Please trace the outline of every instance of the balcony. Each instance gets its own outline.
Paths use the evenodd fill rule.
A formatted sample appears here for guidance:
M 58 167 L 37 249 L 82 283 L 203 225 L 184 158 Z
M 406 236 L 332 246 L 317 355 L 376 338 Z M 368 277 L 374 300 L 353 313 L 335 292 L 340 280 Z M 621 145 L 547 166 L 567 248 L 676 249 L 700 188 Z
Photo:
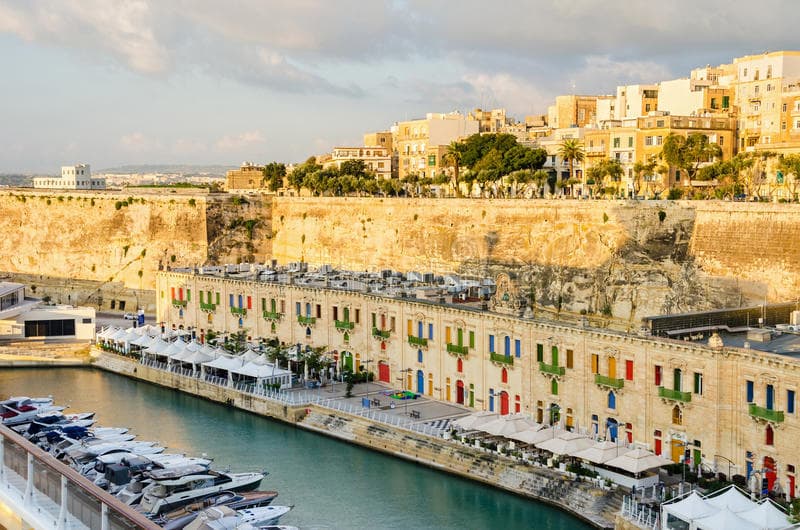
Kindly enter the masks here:
M 232 314 L 242 316 L 246 316 L 247 312 L 247 308 L 238 308 L 240 307 L 231 306 L 230 310 Z
M 372 327 L 372 336 L 377 339 L 385 340 L 389 338 L 391 333 L 389 330 L 381 330 L 376 327 Z
M 748 403 L 749 415 L 755 418 L 775 423 L 780 423 L 784 421 L 784 412 L 773 410 L 758 406 L 754 403 Z
M 446 348 L 447 352 L 453 354 L 458 355 L 462 355 L 466 356 L 469 352 L 468 346 L 465 346 L 454 344 L 447 343 Z
M 212 312 L 214 312 L 216 308 L 216 305 L 212 303 L 202 303 L 202 301 L 199 305 L 201 311 Z
M 171 300 L 173 306 L 179 308 L 186 308 L 187 306 L 187 301 L 185 300 L 172 299 L 172 302 Z
M 335 320 L 335 327 L 337 330 L 344 331 L 348 331 L 353 329 L 354 327 L 354 322 L 349 321 L 345 321 Z
M 539 364 L 539 368 L 540 372 L 551 375 L 560 376 L 565 375 L 565 367 L 556 365 L 551 365 L 540 361 Z
M 298 323 L 302 325 L 311 326 L 309 325 L 314 325 L 316 321 L 316 317 L 298 315 L 297 318 Z
M 595 383 L 601 386 L 617 389 L 623 388 L 624 384 L 624 380 L 620 378 L 613 378 L 599 374 L 595 374 Z
M 669 400 L 682 402 L 686 403 L 691 402 L 692 393 L 686 392 L 671 389 L 660 386 L 658 389 L 658 396 L 665 399 Z
M 417 337 L 409 334 L 408 339 L 408 343 L 413 346 L 417 346 L 426 347 L 428 346 L 428 339 L 421 337 Z
M 263 311 L 262 314 L 263 314 L 263 318 L 267 320 L 273 320 L 273 321 L 281 319 L 283 315 L 282 313 L 269 311 Z
M 508 356 L 492 352 L 490 355 L 490 359 L 492 362 L 509 365 L 513 365 L 514 357 L 509 355 Z

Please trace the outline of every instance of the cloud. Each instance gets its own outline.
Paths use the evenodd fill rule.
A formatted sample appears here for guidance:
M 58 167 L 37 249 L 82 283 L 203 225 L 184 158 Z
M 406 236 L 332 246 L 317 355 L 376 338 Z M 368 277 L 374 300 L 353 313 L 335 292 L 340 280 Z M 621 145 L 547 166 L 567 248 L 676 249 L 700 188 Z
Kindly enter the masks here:
M 227 135 L 220 138 L 215 144 L 215 148 L 220 151 L 227 152 L 235 152 L 240 151 L 264 144 L 266 143 L 266 139 L 263 133 L 259 130 L 253 130 L 244 132 L 233 136 Z
M 141 153 L 151 152 L 156 150 L 160 150 L 160 142 L 140 132 L 134 132 L 129 134 L 123 135 L 120 139 L 119 143 L 122 148 L 128 152 Z

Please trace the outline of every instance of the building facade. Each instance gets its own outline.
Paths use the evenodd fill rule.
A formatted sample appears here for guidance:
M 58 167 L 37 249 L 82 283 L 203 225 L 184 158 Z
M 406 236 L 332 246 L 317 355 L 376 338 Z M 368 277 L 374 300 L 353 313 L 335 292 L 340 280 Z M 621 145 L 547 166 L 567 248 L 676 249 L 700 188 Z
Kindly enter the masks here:
M 264 189 L 264 175 L 265 167 L 253 164 L 252 162 L 244 162 L 240 169 L 228 170 L 226 174 L 225 187 L 226 191 L 252 191 Z
M 757 470 L 773 482 L 778 479 L 794 496 L 796 466 L 800 465 L 800 449 L 795 442 L 800 431 L 796 394 L 800 389 L 800 362 L 790 357 L 712 343 L 708 345 L 639 336 L 518 317 L 512 304 L 518 294 L 500 278 L 491 311 L 361 292 L 164 271 L 157 279 L 157 316 L 166 326 L 192 328 L 201 339 L 210 329 L 222 334 L 244 330 L 251 339 L 275 337 L 283 343 L 323 347 L 333 352 L 340 367 L 373 371 L 377 379 L 395 388 L 401 388 L 477 410 L 528 414 L 547 424 L 554 417 L 573 427 L 583 427 L 602 437 L 646 444 L 654 451 L 677 462 L 687 451 L 692 462 L 723 473 L 748 475 Z
M 479 122 L 464 116 L 459 113 L 429 113 L 425 119 L 398 122 L 392 129 L 394 146 L 398 159 L 398 177 L 402 179 L 412 174 L 432 178 L 439 174 L 444 166 L 441 160 L 443 151 L 450 143 L 470 136 L 479 132 Z
M 370 147 L 334 147 L 330 155 L 323 163 L 323 168 L 334 167 L 339 169 L 344 162 L 358 160 L 363 162 L 367 168 L 375 173 L 376 177 L 384 179 L 388 179 L 392 178 L 392 156 L 390 150 L 384 147 Z
M 34 177 L 33 182 L 34 188 L 49 189 L 92 190 L 102 190 L 106 188 L 106 179 L 101 177 L 92 177 L 91 172 L 90 165 L 86 164 L 78 164 L 71 166 L 62 166 L 61 171 L 61 177 Z
M 56 338 L 62 340 L 91 341 L 95 335 L 95 309 L 88 307 L 76 307 L 65 305 L 45 306 L 40 299 L 26 298 L 25 293 L 25 285 L 11 282 L 0 282 L 0 340 L 15 341 Z

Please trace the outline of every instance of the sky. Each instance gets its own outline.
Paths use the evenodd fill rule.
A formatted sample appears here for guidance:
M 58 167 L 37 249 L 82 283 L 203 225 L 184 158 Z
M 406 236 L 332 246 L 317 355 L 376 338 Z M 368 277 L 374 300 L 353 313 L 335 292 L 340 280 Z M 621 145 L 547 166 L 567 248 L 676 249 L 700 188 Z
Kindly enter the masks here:
M 387 129 L 396 121 L 423 117 L 427 113 L 503 107 L 515 118 L 544 113 L 557 94 L 607 94 L 621 84 L 647 83 L 687 76 L 692 68 L 731 62 L 734 57 L 784 49 L 799 49 L 794 21 L 800 20 L 800 3 L 796 0 L 673 0 L 658 2 L 639 0 L 392 0 L 388 1 L 310 0 L 273 1 L 261 0 L 0 0 L 0 173 L 59 174 L 61 165 L 86 162 L 99 169 L 128 164 L 238 164 L 242 162 L 296 162 L 339 146 L 361 145 L 363 133 Z

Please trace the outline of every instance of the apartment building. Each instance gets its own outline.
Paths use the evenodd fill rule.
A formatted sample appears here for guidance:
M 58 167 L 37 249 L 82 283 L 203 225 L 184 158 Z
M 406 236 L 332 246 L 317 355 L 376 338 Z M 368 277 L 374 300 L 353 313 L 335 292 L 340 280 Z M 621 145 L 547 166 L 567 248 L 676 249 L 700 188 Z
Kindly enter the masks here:
M 439 174 L 443 168 L 442 157 L 446 148 L 450 143 L 470 136 L 479 132 L 479 122 L 454 111 L 454 113 L 428 113 L 425 119 L 412 120 L 399 122 L 392 127 L 393 145 L 398 157 L 398 177 L 402 179 L 411 174 L 432 178 Z
M 92 190 L 101 190 L 106 188 L 106 179 L 101 177 L 91 177 L 90 164 L 78 164 L 69 166 L 62 166 L 61 171 L 61 177 L 33 177 L 33 184 L 34 188 L 47 189 Z
M 264 188 L 264 175 L 265 167 L 248 162 L 243 162 L 240 169 L 228 170 L 226 174 L 225 187 L 225 191 L 256 191 Z
M 377 178 L 388 179 L 392 178 L 392 156 L 390 151 L 384 147 L 334 147 L 329 157 L 326 156 L 322 164 L 324 168 L 333 167 L 340 169 L 343 162 L 359 160 L 363 162 L 368 169 L 375 173 Z

